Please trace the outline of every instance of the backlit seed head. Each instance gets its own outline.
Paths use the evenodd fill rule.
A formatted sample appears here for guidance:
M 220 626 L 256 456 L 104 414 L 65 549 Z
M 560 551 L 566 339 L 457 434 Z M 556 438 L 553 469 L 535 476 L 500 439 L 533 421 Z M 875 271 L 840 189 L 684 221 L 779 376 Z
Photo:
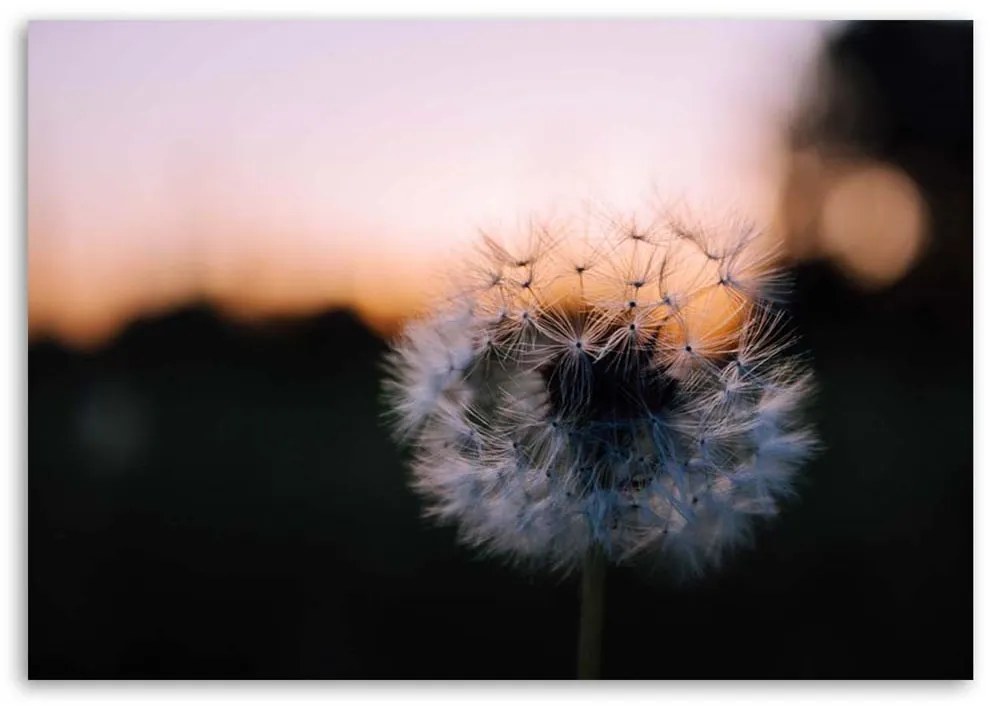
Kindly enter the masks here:
M 614 561 L 638 555 L 659 556 L 695 573 L 718 561 L 723 551 L 746 539 L 755 518 L 775 515 L 778 501 L 792 492 L 793 475 L 815 450 L 815 436 L 802 419 L 801 408 L 812 388 L 810 373 L 795 354 L 779 302 L 787 284 L 770 241 L 738 223 L 703 229 L 658 217 L 647 224 L 618 220 L 604 221 L 600 238 L 575 244 L 566 233 L 533 228 L 512 243 L 485 236 L 475 258 L 455 269 L 454 288 L 430 313 L 408 325 L 389 355 L 386 389 L 394 431 L 412 446 L 414 486 L 428 500 L 430 514 L 457 525 L 465 542 L 527 562 L 567 568 L 579 562 L 591 545 L 599 545 Z

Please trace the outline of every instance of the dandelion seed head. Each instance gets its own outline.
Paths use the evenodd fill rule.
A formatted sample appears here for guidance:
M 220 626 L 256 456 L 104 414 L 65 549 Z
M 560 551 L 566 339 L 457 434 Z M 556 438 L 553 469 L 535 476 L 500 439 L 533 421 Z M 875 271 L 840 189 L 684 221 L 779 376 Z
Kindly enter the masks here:
M 427 500 L 427 513 L 458 526 L 464 542 L 525 562 L 567 569 L 578 564 L 591 546 L 598 546 L 613 560 L 646 557 L 675 563 L 688 572 L 700 572 L 719 562 L 726 551 L 747 540 L 756 520 L 776 515 L 779 500 L 793 493 L 795 474 L 814 452 L 817 440 L 802 414 L 813 380 L 794 346 L 780 303 L 788 284 L 774 248 L 750 226 L 728 221 L 721 229 L 658 217 L 650 222 L 604 219 L 596 236 L 586 228 L 577 246 L 562 232 L 537 224 L 503 242 L 488 233 L 467 263 L 455 266 L 451 292 L 434 309 L 407 326 L 388 357 L 385 389 L 394 432 L 411 446 L 413 486 Z

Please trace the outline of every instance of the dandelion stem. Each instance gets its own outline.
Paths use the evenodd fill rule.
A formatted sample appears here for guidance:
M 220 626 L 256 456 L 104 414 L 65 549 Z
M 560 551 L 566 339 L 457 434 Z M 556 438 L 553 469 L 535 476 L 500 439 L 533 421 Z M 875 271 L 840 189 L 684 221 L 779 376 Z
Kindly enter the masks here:
M 601 659 L 604 601 L 604 586 L 606 570 L 606 558 L 600 546 L 594 544 L 586 554 L 582 574 L 581 609 L 579 639 L 578 666 L 578 679 L 598 679 L 601 675 Z

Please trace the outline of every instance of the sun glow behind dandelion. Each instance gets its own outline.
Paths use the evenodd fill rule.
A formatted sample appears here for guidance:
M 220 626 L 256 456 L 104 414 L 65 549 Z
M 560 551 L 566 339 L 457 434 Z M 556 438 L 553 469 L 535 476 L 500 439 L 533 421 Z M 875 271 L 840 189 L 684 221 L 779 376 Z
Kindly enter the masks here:
M 783 129 L 796 96 L 796 87 L 823 39 L 824 24 L 795 22 L 634 21 L 621 22 L 509 21 L 481 22 L 32 22 L 28 39 L 28 245 L 30 328 L 34 335 L 53 333 L 79 344 L 97 344 L 135 315 L 203 298 L 243 318 L 348 304 L 382 327 L 426 302 L 425 270 L 470 239 L 473 227 L 502 223 L 588 198 L 625 211 L 654 189 L 698 203 L 732 201 L 759 220 L 773 211 Z

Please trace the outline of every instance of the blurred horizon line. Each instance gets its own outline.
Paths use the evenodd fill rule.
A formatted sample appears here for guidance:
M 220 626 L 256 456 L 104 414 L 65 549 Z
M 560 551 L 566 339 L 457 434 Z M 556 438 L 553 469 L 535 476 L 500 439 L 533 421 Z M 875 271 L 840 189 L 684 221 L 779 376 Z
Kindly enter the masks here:
M 417 22 L 32 22 L 28 30 L 27 122 L 28 340 L 50 335 L 84 350 L 99 347 L 138 315 L 205 298 L 234 320 L 257 320 L 350 305 L 373 330 L 386 333 L 423 305 L 432 292 L 433 266 L 468 244 L 472 227 L 500 229 L 521 216 L 566 210 L 584 196 L 624 214 L 638 210 L 650 190 L 708 208 L 713 203 L 766 224 L 775 208 L 786 162 L 786 129 L 814 63 L 835 22 L 642 19 L 534 22 L 528 20 L 440 22 L 426 18 Z

